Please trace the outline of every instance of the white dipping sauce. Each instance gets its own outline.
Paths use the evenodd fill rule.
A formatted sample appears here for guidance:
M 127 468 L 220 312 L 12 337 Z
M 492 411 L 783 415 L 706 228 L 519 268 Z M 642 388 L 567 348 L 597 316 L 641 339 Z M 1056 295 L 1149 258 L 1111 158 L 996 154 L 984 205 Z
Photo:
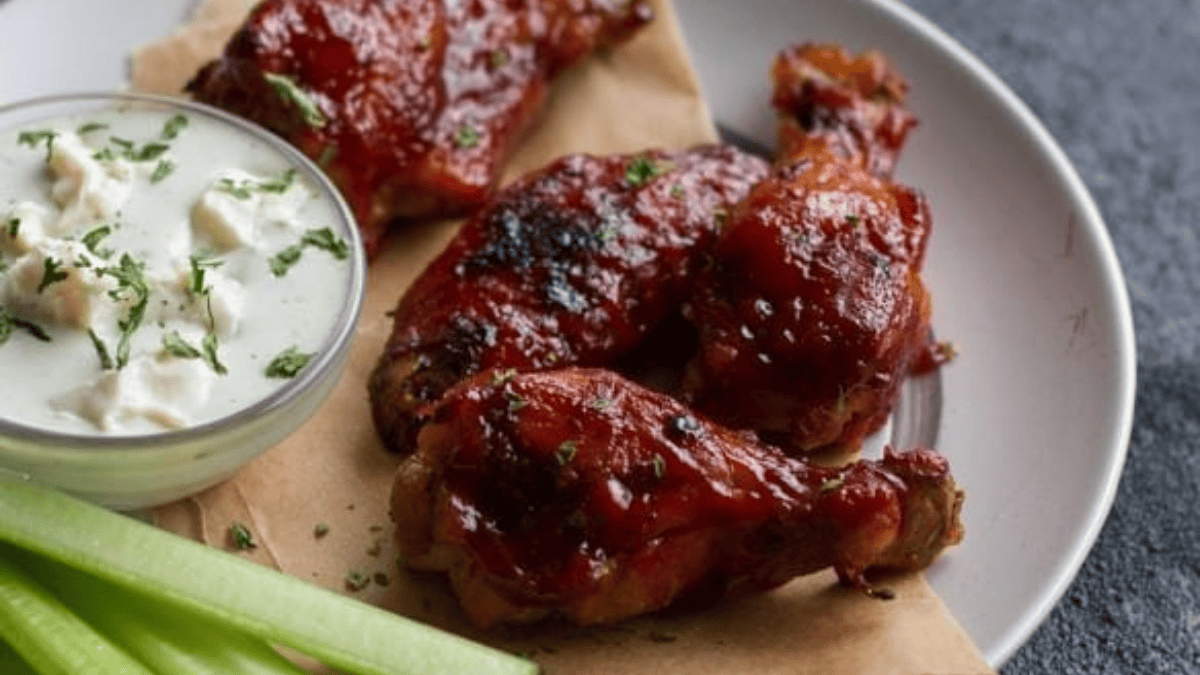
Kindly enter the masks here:
M 84 434 L 148 434 L 211 422 L 252 405 L 287 382 L 286 377 L 267 377 L 268 364 L 290 347 L 305 355 L 319 352 L 332 331 L 351 283 L 347 241 L 338 209 L 267 143 L 201 115 L 160 111 L 130 108 L 48 120 L 0 132 L 0 306 L 0 333 L 13 329 L 0 348 L 0 419 L 57 432 Z M 42 130 L 56 133 L 47 146 Z M 123 335 L 128 343 L 127 358 L 120 348 Z

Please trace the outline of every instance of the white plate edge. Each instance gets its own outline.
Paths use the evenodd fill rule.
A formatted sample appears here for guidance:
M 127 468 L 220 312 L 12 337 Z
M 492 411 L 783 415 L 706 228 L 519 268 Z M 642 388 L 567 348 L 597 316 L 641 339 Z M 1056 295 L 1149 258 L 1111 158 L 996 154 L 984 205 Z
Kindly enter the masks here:
M 997 74 L 959 42 L 931 21 L 898 0 L 859 0 L 864 4 L 889 15 L 898 25 L 945 54 L 953 65 L 961 68 L 982 84 L 987 94 L 997 99 L 1001 107 L 1015 114 L 1024 132 L 1049 161 L 1053 170 L 1064 183 L 1080 224 L 1088 229 L 1097 246 L 1104 274 L 1104 294 L 1113 309 L 1117 330 L 1119 400 L 1115 410 L 1116 432 L 1106 454 L 1108 458 L 1099 504 L 1074 544 L 1072 553 L 1059 567 L 1050 585 L 1022 621 L 1010 629 L 997 645 L 983 656 L 991 667 L 998 668 L 1022 646 L 1060 601 L 1094 545 L 1113 505 L 1131 438 L 1136 390 L 1136 340 L 1127 284 L 1104 219 L 1089 191 L 1065 153 L 1034 113 Z

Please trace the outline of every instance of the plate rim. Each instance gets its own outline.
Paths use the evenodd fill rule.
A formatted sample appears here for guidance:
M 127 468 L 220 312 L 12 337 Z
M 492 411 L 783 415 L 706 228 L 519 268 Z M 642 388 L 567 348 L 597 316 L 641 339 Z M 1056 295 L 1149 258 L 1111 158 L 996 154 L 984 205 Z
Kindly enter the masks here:
M 1071 552 L 1061 563 L 1049 584 L 1033 604 L 984 656 L 990 667 L 999 668 L 1027 641 L 1059 602 L 1076 576 L 1094 545 L 1113 506 L 1127 455 L 1132 432 L 1136 394 L 1136 338 L 1127 282 L 1106 223 L 1090 192 L 1062 148 L 1029 107 L 995 72 L 957 40 L 930 20 L 898 0 L 850 0 L 855 4 L 885 15 L 917 41 L 923 42 L 946 58 L 948 63 L 979 83 L 986 94 L 994 99 L 999 107 L 1013 115 L 1021 133 L 1025 135 L 1066 188 L 1066 196 L 1077 216 L 1076 225 L 1087 229 L 1095 245 L 1103 284 L 1102 295 L 1113 312 L 1117 366 L 1114 431 L 1109 440 L 1099 499 L 1095 503 L 1083 528 L 1072 543 Z

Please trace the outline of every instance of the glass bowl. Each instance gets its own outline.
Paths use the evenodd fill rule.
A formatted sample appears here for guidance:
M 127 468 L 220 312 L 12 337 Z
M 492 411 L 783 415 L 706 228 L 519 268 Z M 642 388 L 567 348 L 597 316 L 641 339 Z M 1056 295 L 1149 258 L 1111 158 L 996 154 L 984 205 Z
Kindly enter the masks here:
M 0 404 L 0 469 L 109 507 L 127 510 L 162 504 L 199 491 L 232 476 L 239 468 L 295 431 L 321 405 L 341 375 L 363 302 L 366 262 L 352 214 L 334 186 L 314 163 L 281 139 L 251 123 L 211 107 L 184 100 L 120 93 L 83 93 L 40 98 L 0 106 L 0 139 L 11 147 L 19 132 L 49 121 L 118 113 L 160 114 L 165 121 L 181 113 L 207 129 L 218 129 L 233 142 L 246 143 L 277 158 L 280 166 L 295 168 L 294 178 L 306 187 L 318 205 L 306 211 L 347 244 L 339 269 L 344 269 L 344 293 L 333 287 L 321 297 L 319 310 L 297 317 L 300 323 L 317 321 L 316 315 L 330 319 L 327 330 L 306 365 L 294 376 L 238 408 L 184 428 L 90 433 L 68 424 L 67 431 L 11 418 L 12 402 Z M 16 202 L 0 177 L 0 212 Z M 209 300 L 210 331 L 216 330 Z

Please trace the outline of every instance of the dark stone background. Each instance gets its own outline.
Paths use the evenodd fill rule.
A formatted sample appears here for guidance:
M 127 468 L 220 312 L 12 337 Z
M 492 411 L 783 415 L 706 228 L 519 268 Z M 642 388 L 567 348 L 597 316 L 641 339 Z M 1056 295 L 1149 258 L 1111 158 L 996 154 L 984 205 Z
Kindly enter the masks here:
M 1200 0 L 908 0 L 908 4 L 952 35 L 993 69 L 1038 115 L 1072 160 L 1105 216 L 1128 282 L 1137 336 L 1138 385 L 1133 436 L 1115 504 L 1096 545 L 1064 597 L 1045 622 L 1002 669 L 1002 675 L 1090 673 L 1200 673 L 1200 452 L 1200 359 L 1196 358 L 1200 335 L 1200 55 Z

